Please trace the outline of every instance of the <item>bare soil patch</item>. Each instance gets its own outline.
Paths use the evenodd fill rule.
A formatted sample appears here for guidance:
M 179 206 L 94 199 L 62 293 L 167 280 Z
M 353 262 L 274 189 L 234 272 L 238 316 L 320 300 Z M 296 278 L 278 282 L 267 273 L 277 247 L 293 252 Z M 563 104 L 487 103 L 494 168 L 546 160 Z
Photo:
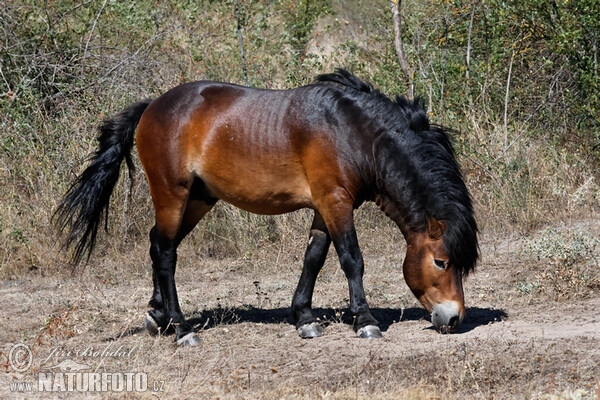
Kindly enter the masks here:
M 194 348 L 176 348 L 172 336 L 151 338 L 140 328 L 152 287 L 148 259 L 139 249 L 139 260 L 124 266 L 105 260 L 74 275 L 46 276 L 38 269 L 18 279 L 0 282 L 2 329 L 0 333 L 3 366 L 0 381 L 0 398 L 217 398 L 234 399 L 311 398 L 334 399 L 359 398 L 383 399 L 482 398 L 566 398 L 598 399 L 600 387 L 600 300 L 596 286 L 576 287 L 577 296 L 559 296 L 549 282 L 538 282 L 552 262 L 539 260 L 522 250 L 531 238 L 502 238 L 483 236 L 481 250 L 483 257 L 477 271 L 465 283 L 468 317 L 457 334 L 444 335 L 437 333 L 401 278 L 401 254 L 396 234 L 384 227 L 375 239 L 367 226 L 361 238 L 367 263 L 365 286 L 374 315 L 382 324 L 384 340 L 362 340 L 355 337 L 345 313 L 347 305 L 347 283 L 331 253 L 315 290 L 314 305 L 327 329 L 324 338 L 301 340 L 287 314 L 300 269 L 302 245 L 282 253 L 276 246 L 263 256 L 220 260 L 198 258 L 195 249 L 183 246 L 177 278 L 182 308 L 198 329 L 203 344 Z M 72 360 L 97 372 L 142 372 L 148 375 L 149 387 L 145 392 L 45 393 L 16 391 L 13 382 L 31 382 L 37 390 L 37 374 L 54 367 L 64 360 Z M 14 371 L 8 363 L 8 354 L 15 343 L 25 343 L 33 349 L 33 366 L 23 373 Z M 595 235 L 594 225 L 585 225 Z

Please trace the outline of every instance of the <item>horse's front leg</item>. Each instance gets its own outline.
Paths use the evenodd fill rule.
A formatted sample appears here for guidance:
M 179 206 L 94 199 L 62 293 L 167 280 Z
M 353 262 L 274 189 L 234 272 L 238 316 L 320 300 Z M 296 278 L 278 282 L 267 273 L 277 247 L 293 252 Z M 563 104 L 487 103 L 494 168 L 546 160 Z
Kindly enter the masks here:
M 353 327 L 359 337 L 364 338 L 378 338 L 382 337 L 378 322 L 371 314 L 365 295 L 363 285 L 364 264 L 357 238 L 353 218 L 352 200 L 343 192 L 332 193 L 319 210 L 323 216 L 328 228 L 339 258 L 341 267 L 347 278 L 349 286 L 350 304 L 350 311 L 354 317 Z
M 355 230 L 353 226 L 352 229 L 345 232 L 339 236 L 333 237 L 334 245 L 337 251 L 340 261 L 341 267 L 347 278 L 349 286 L 350 304 L 350 310 L 354 317 L 353 327 L 359 337 L 364 338 L 378 338 L 382 337 L 378 321 L 372 316 L 364 294 L 363 282 L 364 264 L 361 252 L 359 248 Z
M 331 238 L 321 215 L 316 211 L 311 227 L 308 245 L 305 255 L 302 273 L 292 301 L 292 315 L 296 323 L 298 334 L 303 338 L 309 338 L 323 336 L 324 330 L 320 324 L 316 321 L 312 311 L 312 299 L 315 283 L 318 275 L 325 261 L 329 247 L 331 242 Z

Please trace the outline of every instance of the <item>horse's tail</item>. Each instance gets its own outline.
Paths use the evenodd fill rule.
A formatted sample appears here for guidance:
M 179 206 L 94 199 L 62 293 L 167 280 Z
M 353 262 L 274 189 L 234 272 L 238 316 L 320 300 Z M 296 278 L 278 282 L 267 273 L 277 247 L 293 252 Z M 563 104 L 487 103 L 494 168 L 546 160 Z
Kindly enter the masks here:
M 65 247 L 69 248 L 75 244 L 72 260 L 75 266 L 80 262 L 86 250 L 88 261 L 94 246 L 97 233 L 103 213 L 108 223 L 109 200 L 119 176 L 121 165 L 125 159 L 131 179 L 135 169 L 131 156 L 136 128 L 143 113 L 152 101 L 148 99 L 132 105 L 112 119 L 106 121 L 99 127 L 98 148 L 92 156 L 90 164 L 70 187 L 53 216 L 55 222 L 61 232 L 69 227 Z

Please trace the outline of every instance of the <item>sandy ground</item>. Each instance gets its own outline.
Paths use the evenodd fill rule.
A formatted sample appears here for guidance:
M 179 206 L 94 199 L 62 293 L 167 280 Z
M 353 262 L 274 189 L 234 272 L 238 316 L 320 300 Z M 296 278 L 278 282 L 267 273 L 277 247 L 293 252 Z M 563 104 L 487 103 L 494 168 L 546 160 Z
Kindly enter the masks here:
M 92 265 L 79 275 L 45 276 L 38 269 L 19 279 L 0 282 L 2 329 L 0 333 L 1 353 L 0 398 L 396 398 L 541 398 L 596 399 L 600 398 L 600 300 L 597 289 L 579 289 L 577 296 L 560 296 L 544 286 L 530 292 L 523 283 L 538 281 L 545 267 L 521 251 L 524 239 L 483 238 L 481 247 L 484 257 L 477 270 L 466 282 L 467 318 L 457 333 L 446 336 L 436 332 L 402 280 L 401 255 L 387 256 L 383 247 L 364 251 L 367 262 L 365 285 L 374 316 L 381 322 L 384 340 L 363 340 L 356 338 L 343 313 L 347 304 L 347 283 L 331 253 L 316 286 L 314 305 L 327 331 L 323 338 L 300 340 L 288 316 L 290 300 L 301 268 L 296 253 L 283 260 L 277 255 L 277 268 L 251 259 L 199 261 L 192 250 L 181 255 L 177 279 L 183 311 L 198 329 L 202 344 L 194 348 L 176 348 L 172 336 L 150 337 L 140 328 L 150 291 L 151 279 L 143 258 L 132 266 Z M 109 388 L 99 392 L 60 391 L 60 384 L 51 392 L 39 392 L 39 373 L 60 373 L 62 364 L 65 373 L 81 367 L 83 372 L 140 373 L 148 380 L 142 391 L 117 391 Z M 32 352 L 32 365 L 21 373 L 10 365 L 9 352 L 17 342 L 27 344 Z

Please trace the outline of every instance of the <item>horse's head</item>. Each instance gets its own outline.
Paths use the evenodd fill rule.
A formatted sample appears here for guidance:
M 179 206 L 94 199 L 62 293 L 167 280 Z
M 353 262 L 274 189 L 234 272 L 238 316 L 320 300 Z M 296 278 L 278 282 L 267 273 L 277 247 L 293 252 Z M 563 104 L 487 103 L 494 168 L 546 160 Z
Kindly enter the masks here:
M 373 144 L 377 193 L 375 199 L 383 211 L 400 227 L 407 242 L 407 251 L 403 267 L 405 280 L 413 293 L 432 316 L 432 321 L 436 328 L 445 333 L 455 331 L 464 318 L 465 312 L 462 278 L 475 268 L 479 253 L 477 234 L 478 230 L 469 193 L 456 160 L 450 137 L 441 126 L 429 126 L 426 112 L 419 102 L 398 98 L 395 103 L 398 117 L 394 127 L 379 135 Z
M 407 236 L 407 251 L 403 267 L 405 280 L 412 292 L 426 309 L 431 313 L 431 320 L 435 327 L 443 333 L 455 332 L 465 315 L 464 298 L 462 283 L 462 269 L 454 264 L 445 248 L 443 239 L 446 228 L 445 222 L 431 218 L 428 222 L 428 230 L 423 232 L 413 233 Z

